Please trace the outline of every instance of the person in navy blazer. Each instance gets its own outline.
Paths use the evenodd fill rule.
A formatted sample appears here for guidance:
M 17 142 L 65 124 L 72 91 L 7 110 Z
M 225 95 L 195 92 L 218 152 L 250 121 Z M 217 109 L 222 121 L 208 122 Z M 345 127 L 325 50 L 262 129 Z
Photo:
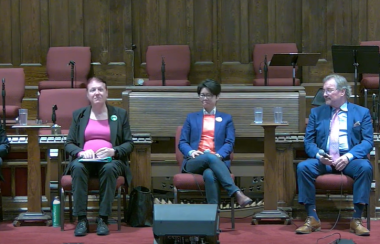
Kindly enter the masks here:
M 253 202 L 249 197 L 245 196 L 235 184 L 230 175 L 230 155 L 233 151 L 235 139 L 235 129 L 231 115 L 221 112 L 216 109 L 216 105 L 221 91 L 221 86 L 218 82 L 208 79 L 198 85 L 197 90 L 203 109 L 197 112 L 188 114 L 182 129 L 178 147 L 184 156 L 182 167 L 183 172 L 198 174 L 202 174 L 205 182 L 206 199 L 209 204 L 219 204 L 219 184 L 228 192 L 229 196 L 235 196 L 239 205 L 243 207 Z
M 89 79 L 87 86 L 87 97 L 92 105 L 79 109 L 73 112 L 73 117 L 65 145 L 65 150 L 73 159 L 69 164 L 64 173 L 72 175 L 72 182 L 74 202 L 74 215 L 78 217 L 78 223 L 74 232 L 75 236 L 85 236 L 89 230 L 87 216 L 87 202 L 88 180 L 90 176 L 99 178 L 100 186 L 99 193 L 100 197 L 99 206 L 99 217 L 97 221 L 97 235 L 109 235 L 108 222 L 108 218 L 111 214 L 117 179 L 120 176 L 124 176 L 129 186 L 131 181 L 131 175 L 128 158 L 134 147 L 128 119 L 127 111 L 121 108 L 111 106 L 106 103 L 108 95 L 106 82 L 99 78 L 95 77 Z M 106 158 L 111 157 L 111 162 L 105 163 L 88 162 L 86 163 L 79 162 L 80 158 L 89 159 Z
M 324 77 L 323 84 L 324 97 L 327 104 L 312 109 L 306 130 L 304 142 L 306 153 L 310 158 L 297 165 L 297 177 L 299 194 L 298 199 L 299 203 L 304 205 L 308 216 L 304 225 L 297 229 L 295 233 L 302 234 L 306 234 L 320 230 L 321 224 L 316 211 L 315 200 L 315 188 L 314 183 L 316 178 L 320 175 L 328 173 L 334 173 L 347 175 L 354 179 L 353 194 L 354 211 L 352 219 L 350 223 L 350 231 L 360 236 L 369 235 L 369 230 L 362 225 L 361 218 L 364 206 L 369 203 L 369 197 L 373 173 L 371 164 L 367 156 L 373 148 L 373 126 L 371 122 L 371 118 L 370 111 L 366 108 L 348 102 L 351 92 L 351 88 L 346 79 L 342 76 L 334 74 Z M 335 109 L 339 109 L 338 113 L 339 125 L 339 153 L 338 158 L 334 161 L 329 154 L 329 141 L 330 125 Z

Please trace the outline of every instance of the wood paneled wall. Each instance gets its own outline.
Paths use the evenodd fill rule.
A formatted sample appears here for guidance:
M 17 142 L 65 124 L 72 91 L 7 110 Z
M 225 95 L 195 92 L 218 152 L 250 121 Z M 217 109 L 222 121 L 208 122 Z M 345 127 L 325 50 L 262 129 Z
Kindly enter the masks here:
M 215 78 L 225 84 L 240 84 L 251 85 L 254 75 L 252 65 L 252 53 L 254 44 L 259 43 L 284 42 L 295 42 L 300 52 L 321 52 L 321 58 L 316 67 L 304 67 L 299 73 L 308 95 L 314 95 L 321 82 L 322 77 L 332 72 L 331 44 L 358 45 L 360 41 L 373 40 L 380 40 L 380 20 L 377 15 L 380 9 L 380 0 L 194 0 L 0 0 L 0 67 L 21 67 L 25 68 L 27 92 L 25 99 L 27 106 L 33 107 L 38 82 L 47 78 L 45 72 L 46 54 L 50 46 L 90 46 L 92 54 L 92 74 L 100 76 L 108 80 L 110 86 L 121 90 L 114 93 L 114 98 L 121 98 L 122 87 L 133 84 L 133 78 L 147 77 L 145 70 L 145 54 L 148 45 L 169 44 L 188 44 L 191 49 L 192 66 L 189 79 L 193 85 L 205 78 Z M 352 82 L 354 75 L 346 74 Z

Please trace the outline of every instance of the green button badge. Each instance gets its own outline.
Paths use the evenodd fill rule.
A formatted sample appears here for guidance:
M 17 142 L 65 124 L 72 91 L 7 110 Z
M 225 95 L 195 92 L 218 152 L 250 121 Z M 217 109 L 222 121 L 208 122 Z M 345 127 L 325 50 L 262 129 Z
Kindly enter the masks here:
M 117 116 L 116 115 L 112 115 L 111 118 L 112 121 L 116 121 L 117 120 Z

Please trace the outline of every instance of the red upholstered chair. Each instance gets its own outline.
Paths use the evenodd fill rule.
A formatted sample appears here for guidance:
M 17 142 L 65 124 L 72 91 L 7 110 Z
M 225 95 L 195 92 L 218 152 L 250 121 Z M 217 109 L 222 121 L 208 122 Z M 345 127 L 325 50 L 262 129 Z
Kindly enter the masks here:
M 339 174 L 323 174 L 325 175 L 318 176 L 315 181 L 316 193 L 319 194 L 353 194 L 353 186 L 354 180 L 350 177 L 345 175 Z M 368 204 L 367 208 L 366 206 L 367 212 L 367 228 L 370 229 L 370 205 Z
M 61 210 L 60 212 L 61 216 L 60 221 L 61 219 L 61 231 L 64 231 L 64 221 L 65 199 L 68 195 L 69 202 L 69 206 L 70 222 L 73 222 L 72 199 L 72 179 L 71 175 L 64 175 L 61 179 Z M 124 216 L 124 220 L 126 220 L 126 208 L 127 210 L 126 204 L 127 198 L 126 196 L 128 192 L 128 188 L 125 184 L 125 179 L 123 176 L 119 176 L 116 183 L 116 188 L 115 197 L 117 200 L 117 220 L 118 230 L 121 231 L 121 197 L 123 197 Z M 99 195 L 99 180 L 96 178 L 90 178 L 88 184 L 88 191 L 89 195 Z M 111 218 L 110 221 L 111 223 Z
M 55 89 L 41 90 L 39 98 L 39 117 L 43 122 L 47 121 L 47 122 L 51 123 L 52 113 L 52 107 L 57 104 L 56 117 L 56 122 L 61 128 L 61 133 L 67 135 L 71 124 L 72 118 L 72 114 L 75 110 L 90 105 L 87 95 L 86 89 L 72 89 L 68 88 L 66 89 Z M 39 134 L 52 134 L 50 129 L 45 130 L 41 129 Z
M 165 65 L 165 86 L 189 86 L 190 84 L 188 77 L 190 70 L 190 49 L 188 45 L 160 45 L 158 46 L 148 46 L 146 54 L 146 71 L 148 75 L 149 79 L 142 84 L 145 86 L 162 86 L 162 74 L 161 70 L 162 64 L 162 57 L 164 57 Z
M 7 120 L 15 120 L 18 116 L 18 111 L 21 107 L 21 106 L 25 91 L 25 76 L 23 68 L 0 68 L 0 82 L 4 77 L 5 83 L 5 102 L 6 116 L 5 116 Z M 4 99 L 0 98 L 0 115 L 3 119 L 3 111 L 2 107 Z
M 298 51 L 297 47 L 295 43 L 270 43 L 268 44 L 255 44 L 253 54 L 253 66 L 255 74 L 255 78 L 253 81 L 253 85 L 258 86 L 265 86 L 264 75 L 264 59 L 266 54 L 268 63 L 272 58 L 273 54 L 280 53 L 297 53 Z M 292 66 L 268 66 L 268 75 L 267 86 L 293 86 L 293 70 Z M 300 80 L 296 78 L 295 83 L 296 87 L 300 85 Z
M 365 101 L 364 100 L 365 106 L 367 108 L 368 90 L 376 90 L 375 94 L 376 93 L 377 94 L 379 86 L 379 74 L 362 74 L 361 86 L 363 89 L 364 93 L 364 97 Z M 362 46 L 379 46 L 380 48 L 380 41 L 364 41 L 359 44 Z
M 43 81 L 39 82 L 38 87 L 39 91 L 46 89 L 71 88 L 71 65 L 68 65 L 70 61 L 75 61 L 74 72 L 74 88 L 86 88 L 87 79 L 89 75 L 91 66 L 91 56 L 90 47 L 50 47 L 47 55 L 46 66 L 46 70 L 48 78 L 48 81 Z
M 180 195 L 185 193 L 189 193 L 202 192 L 202 194 L 205 194 L 205 183 L 202 175 L 198 174 L 182 173 L 182 167 L 183 155 L 178 148 L 179 139 L 181 134 L 182 126 L 178 126 L 176 132 L 175 142 L 176 148 L 176 160 L 179 166 L 179 173 L 173 176 L 174 203 L 180 203 Z M 235 228 L 234 211 L 234 197 L 231 197 L 231 203 L 230 201 L 231 209 L 231 224 L 233 230 Z M 232 163 L 233 157 L 233 152 L 230 156 Z M 234 176 L 232 173 L 231 176 L 234 180 Z

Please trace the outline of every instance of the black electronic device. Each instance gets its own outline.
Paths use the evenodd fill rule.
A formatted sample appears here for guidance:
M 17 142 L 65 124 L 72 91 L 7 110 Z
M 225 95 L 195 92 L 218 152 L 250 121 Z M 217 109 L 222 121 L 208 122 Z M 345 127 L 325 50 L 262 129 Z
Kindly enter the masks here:
M 155 204 L 154 207 L 153 233 L 155 238 L 155 243 L 160 244 L 183 244 L 187 243 L 202 244 L 214 244 L 219 243 L 219 221 L 218 204 Z

